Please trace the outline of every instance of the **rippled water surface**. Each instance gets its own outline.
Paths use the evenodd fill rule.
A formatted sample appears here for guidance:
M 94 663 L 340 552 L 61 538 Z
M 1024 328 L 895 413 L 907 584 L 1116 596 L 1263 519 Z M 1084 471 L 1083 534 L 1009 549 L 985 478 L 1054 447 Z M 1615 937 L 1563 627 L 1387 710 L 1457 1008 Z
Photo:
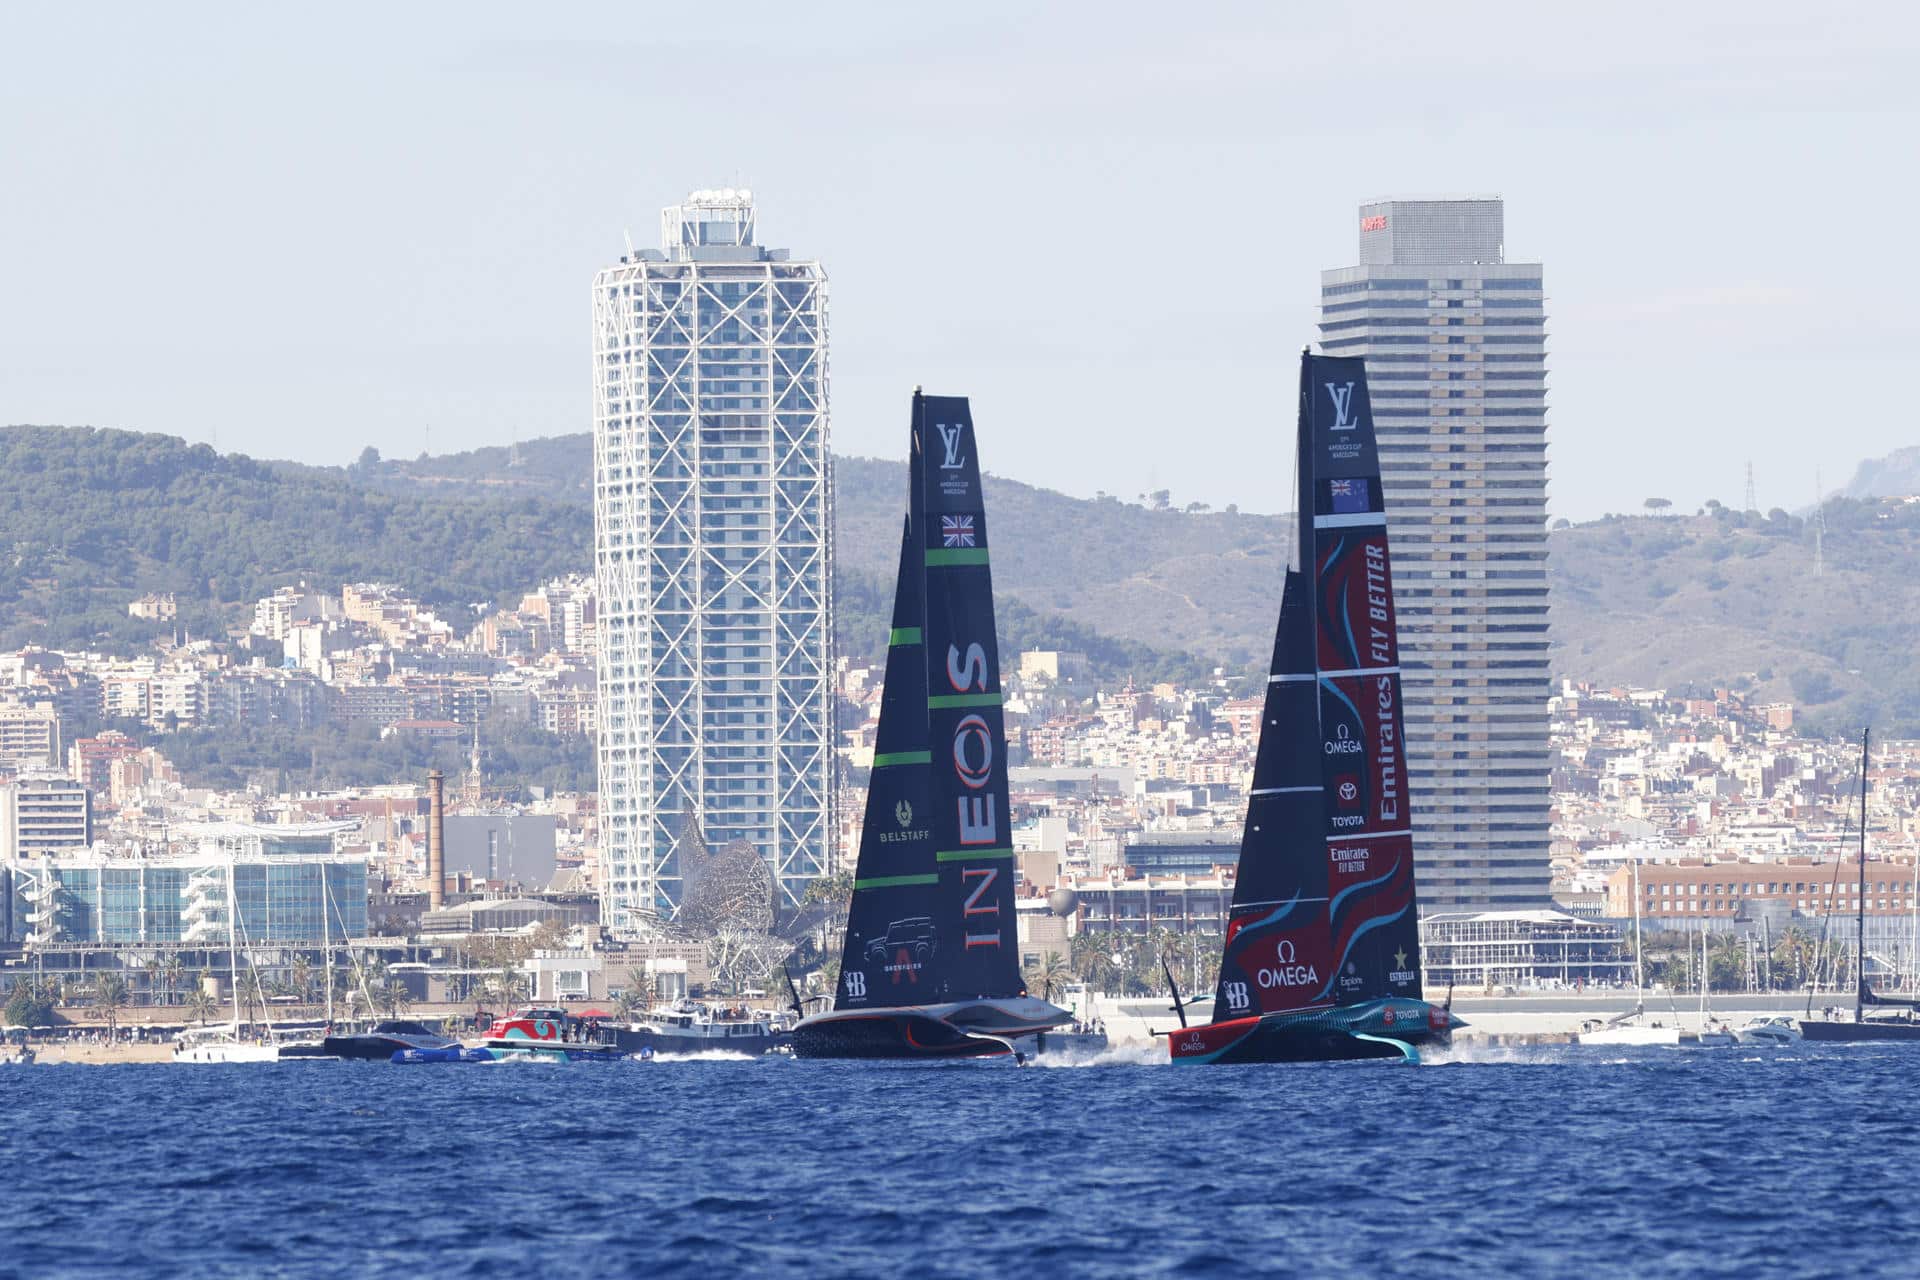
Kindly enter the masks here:
M 1913 1047 L 1772 1050 L 1544 1050 L 1422 1066 L 1172 1067 L 1122 1054 L 1084 1066 L 834 1064 L 785 1060 L 415 1067 L 313 1062 L 273 1066 L 3 1067 L 6 1171 L 0 1274 L 228 1275 L 1061 1275 L 1098 1273 L 1472 1275 L 1914 1274 L 1920 1199 Z

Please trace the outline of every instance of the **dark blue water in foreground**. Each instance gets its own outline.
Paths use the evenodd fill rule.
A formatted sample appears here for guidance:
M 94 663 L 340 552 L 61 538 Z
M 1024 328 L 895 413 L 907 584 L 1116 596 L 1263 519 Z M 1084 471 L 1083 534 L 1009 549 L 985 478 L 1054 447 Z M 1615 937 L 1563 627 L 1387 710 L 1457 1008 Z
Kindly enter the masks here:
M 0 1068 L 4 1105 L 0 1273 L 219 1276 L 773 1275 L 1376 1274 L 1913 1275 L 1920 1266 L 1920 1105 L 1913 1098 L 1920 1051 L 1898 1045 L 1776 1051 L 1548 1050 L 1444 1065 L 1186 1068 L 1118 1062 L 1073 1068 L 731 1061 L 400 1068 L 369 1064 Z

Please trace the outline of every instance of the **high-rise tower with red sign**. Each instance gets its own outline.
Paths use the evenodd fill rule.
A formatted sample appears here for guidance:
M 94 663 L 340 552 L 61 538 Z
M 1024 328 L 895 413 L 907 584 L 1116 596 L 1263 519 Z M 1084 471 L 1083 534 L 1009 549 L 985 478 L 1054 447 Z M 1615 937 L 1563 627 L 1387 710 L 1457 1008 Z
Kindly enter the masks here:
M 1428 910 L 1498 910 L 1544 906 L 1548 890 L 1549 799 L 1544 277 L 1540 264 L 1506 260 L 1503 202 L 1497 198 L 1387 200 L 1361 205 L 1358 214 L 1359 265 L 1322 272 L 1321 348 L 1328 354 L 1366 358 L 1395 564 L 1409 766 L 1422 899 Z

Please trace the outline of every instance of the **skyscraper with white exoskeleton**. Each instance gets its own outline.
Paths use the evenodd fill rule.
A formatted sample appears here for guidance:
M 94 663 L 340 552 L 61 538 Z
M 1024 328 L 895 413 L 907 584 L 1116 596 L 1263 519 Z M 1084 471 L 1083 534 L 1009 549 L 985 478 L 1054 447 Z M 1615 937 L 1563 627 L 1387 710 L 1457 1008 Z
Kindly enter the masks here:
M 682 883 L 673 850 L 693 823 L 713 848 L 744 838 L 769 862 L 782 901 L 794 904 L 827 869 L 832 822 L 831 565 L 826 280 L 821 267 L 757 245 L 750 192 L 697 191 L 662 214 L 663 248 L 631 252 L 597 274 L 593 285 L 596 567 L 599 602 L 599 808 L 603 917 L 617 932 L 633 933 L 678 910 Z
M 1501 199 L 1388 200 L 1360 206 L 1359 265 L 1322 272 L 1321 347 L 1327 354 L 1365 357 L 1383 474 L 1400 630 L 1408 755 L 1423 908 L 1474 910 L 1532 908 L 1547 901 L 1549 827 L 1548 662 L 1544 293 L 1541 265 L 1506 262 Z

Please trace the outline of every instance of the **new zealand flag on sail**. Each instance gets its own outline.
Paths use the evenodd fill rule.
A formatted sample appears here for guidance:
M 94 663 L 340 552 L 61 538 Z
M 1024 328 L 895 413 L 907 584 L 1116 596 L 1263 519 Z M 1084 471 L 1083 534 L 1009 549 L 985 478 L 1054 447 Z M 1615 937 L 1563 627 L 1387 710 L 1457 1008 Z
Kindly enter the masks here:
M 1331 512 L 1335 514 L 1349 514 L 1368 513 L 1371 509 L 1369 480 L 1362 478 L 1337 478 L 1329 481 Z

